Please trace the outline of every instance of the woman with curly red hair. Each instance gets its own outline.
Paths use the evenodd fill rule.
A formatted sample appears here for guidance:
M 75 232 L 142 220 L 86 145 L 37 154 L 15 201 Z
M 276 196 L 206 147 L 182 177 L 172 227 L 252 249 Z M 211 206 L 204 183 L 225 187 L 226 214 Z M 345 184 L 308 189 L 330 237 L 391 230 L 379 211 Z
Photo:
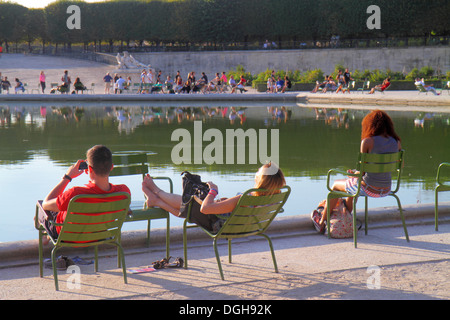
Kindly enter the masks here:
M 374 153 L 378 154 L 389 153 L 394 153 L 401 150 L 401 140 L 395 131 L 392 119 L 383 111 L 379 110 L 375 110 L 366 115 L 362 122 L 362 129 L 360 151 L 362 153 Z M 365 172 L 362 177 L 360 195 L 374 197 L 382 197 L 388 195 L 391 189 L 391 173 L 371 173 Z M 358 177 L 350 177 L 347 179 L 335 181 L 332 187 L 333 190 L 346 192 L 352 194 L 356 194 L 358 183 Z M 318 222 L 319 227 L 323 230 L 325 224 L 327 208 L 327 203 L 325 205 L 322 216 Z M 352 198 L 348 198 L 344 203 L 351 213 L 353 209 L 353 203 Z M 336 206 L 338 199 L 330 199 L 329 204 L 333 209 Z M 350 170 L 349 169 L 348 173 L 358 173 Z

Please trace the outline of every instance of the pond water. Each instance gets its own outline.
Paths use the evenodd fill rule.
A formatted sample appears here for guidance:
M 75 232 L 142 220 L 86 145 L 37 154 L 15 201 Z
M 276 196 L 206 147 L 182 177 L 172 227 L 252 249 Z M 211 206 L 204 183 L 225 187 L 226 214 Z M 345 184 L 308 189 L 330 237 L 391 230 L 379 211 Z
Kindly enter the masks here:
M 181 172 L 187 170 L 201 175 L 204 181 L 212 181 L 219 186 L 221 196 L 232 196 L 253 186 L 254 174 L 261 164 L 251 164 L 247 151 L 245 164 L 225 164 L 206 164 L 205 160 L 199 164 L 173 163 L 172 150 L 180 143 L 171 139 L 173 132 L 177 129 L 183 128 L 190 132 L 194 141 L 194 125 L 201 125 L 202 133 L 210 129 L 218 129 L 225 139 L 227 129 L 255 130 L 259 142 L 263 137 L 261 129 L 267 129 L 268 154 L 275 150 L 270 142 L 273 135 L 278 132 L 279 163 L 285 174 L 287 182 L 292 188 L 292 194 L 285 206 L 284 215 L 309 215 L 319 201 L 326 198 L 326 173 L 331 168 L 354 168 L 360 142 L 361 121 L 371 108 L 353 109 L 293 105 L 275 106 L 226 106 L 208 107 L 204 106 L 106 105 L 6 105 L 0 106 L 1 115 L 0 134 L 0 191 L 2 202 L 0 217 L 0 242 L 35 239 L 37 235 L 33 222 L 36 200 L 44 198 L 64 174 L 69 166 L 79 159 L 84 159 L 86 150 L 96 144 L 104 144 L 114 152 L 141 151 L 152 153 L 150 157 L 150 170 L 152 175 L 168 176 L 173 178 L 175 193 L 181 193 Z M 392 118 L 406 153 L 405 163 L 399 195 L 403 205 L 434 202 L 433 191 L 438 163 L 450 160 L 450 113 L 439 113 L 387 111 Z M 112 183 L 125 183 L 131 188 L 133 201 L 144 201 L 139 177 L 125 178 L 113 178 Z M 134 222 L 125 224 L 123 230 L 146 229 L 146 223 Z M 371 201 L 370 207 L 395 205 L 393 199 Z M 72 181 L 71 185 L 82 185 L 88 182 L 85 174 Z M 182 225 L 182 219 L 172 217 L 171 226 Z M 164 227 L 163 222 L 154 221 L 153 227 Z M 206 149 L 211 142 L 203 140 L 201 148 Z

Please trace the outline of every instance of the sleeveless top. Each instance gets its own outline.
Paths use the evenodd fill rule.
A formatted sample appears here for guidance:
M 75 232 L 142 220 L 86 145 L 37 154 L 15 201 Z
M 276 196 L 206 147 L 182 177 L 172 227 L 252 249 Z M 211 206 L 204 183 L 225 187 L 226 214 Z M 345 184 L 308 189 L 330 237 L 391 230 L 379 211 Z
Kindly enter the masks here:
M 372 138 L 374 142 L 373 148 L 370 153 L 382 154 L 387 153 L 393 153 L 398 152 L 398 141 L 391 137 L 377 136 L 373 136 Z M 373 187 L 384 188 L 391 188 L 391 172 L 387 173 L 366 173 L 363 177 L 363 181 L 368 185 Z

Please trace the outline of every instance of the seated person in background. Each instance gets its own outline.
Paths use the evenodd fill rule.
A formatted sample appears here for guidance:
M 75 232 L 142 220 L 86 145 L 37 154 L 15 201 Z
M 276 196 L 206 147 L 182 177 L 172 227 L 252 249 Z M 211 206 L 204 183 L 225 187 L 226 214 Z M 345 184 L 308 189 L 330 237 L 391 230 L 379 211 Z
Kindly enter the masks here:
M 245 78 L 244 79 L 244 75 L 241 75 L 240 79 L 236 87 L 233 88 L 231 93 L 234 93 L 236 89 L 238 89 L 242 92 L 246 92 L 249 91 L 244 88 L 246 82 L 247 82 Z
M 191 78 L 188 74 L 188 80 L 184 83 L 184 87 L 183 85 L 182 88 L 180 92 L 184 93 L 188 93 L 188 95 L 191 89 Z
M 284 80 L 283 80 L 278 76 L 276 83 L 276 92 L 282 91 L 284 87 Z
M 315 88 L 311 91 L 311 93 L 315 93 L 319 90 L 317 89 L 324 89 L 327 83 L 328 83 L 328 79 L 329 77 L 330 76 L 326 75 L 323 82 L 316 81 L 316 84 Z
M 15 78 L 16 85 L 15 86 L 15 91 L 16 95 L 20 90 L 23 92 L 25 91 L 25 89 L 21 81 L 17 78 Z
M 266 87 L 267 85 L 267 89 L 266 92 L 268 93 L 272 93 L 274 92 L 273 88 L 274 88 L 273 84 L 273 80 L 271 76 L 269 76 L 267 80 Z
M 336 83 L 332 78 L 332 76 L 329 76 L 324 88 L 322 91 L 322 93 L 326 93 L 328 89 L 332 90 L 335 90 L 336 88 Z
M 211 80 L 206 89 L 206 91 L 210 92 L 214 90 L 220 90 L 221 84 L 221 79 L 219 73 L 216 73 L 215 78 L 212 80 Z
M 401 150 L 401 140 L 395 131 L 393 121 L 384 111 L 378 110 L 374 110 L 363 118 L 362 122 L 360 150 L 361 153 L 373 153 L 377 154 L 390 153 L 394 153 Z M 365 172 L 362 177 L 360 195 L 378 198 L 387 196 L 390 192 L 391 188 L 391 173 L 373 173 Z M 358 178 L 350 176 L 348 179 L 340 180 L 336 180 L 332 187 L 333 190 L 344 191 L 351 194 L 356 194 L 358 187 Z M 315 226 L 318 231 L 323 231 L 325 224 L 327 214 L 327 205 L 326 203 L 320 217 L 313 217 Z M 349 212 L 351 213 L 353 209 L 353 198 L 350 197 L 343 201 Z M 329 204 L 331 208 L 335 208 L 338 199 L 330 199 Z M 349 169 L 347 173 L 359 173 Z
M 287 90 L 285 89 L 291 89 L 292 85 L 292 84 L 288 76 L 286 75 L 285 74 L 284 80 L 284 84 L 281 92 L 283 93 Z
M 367 94 L 374 94 L 375 90 L 383 92 L 385 90 L 389 87 L 391 83 L 390 82 L 390 77 L 389 77 L 385 79 L 382 84 L 378 85 L 377 85 L 371 89 L 371 91 Z
M 433 84 L 429 85 L 426 85 L 423 78 L 422 79 L 418 78 L 417 78 L 415 82 L 415 85 L 418 86 L 422 85 L 423 87 L 426 91 L 430 91 L 435 95 L 439 95 L 436 91 L 436 90 L 433 86 Z
M 199 80 L 197 80 L 194 86 L 193 91 L 194 92 L 199 92 L 199 91 L 204 93 L 207 88 L 208 80 L 208 78 L 204 71 L 200 74 L 202 75 Z
M 80 79 L 81 78 L 77 77 L 74 83 L 74 89 L 78 95 L 78 91 L 82 91 L 83 94 L 83 91 L 87 89 L 83 84 Z
M 0 78 L 1 82 L 1 85 L 3 90 L 7 91 L 8 95 L 9 93 L 9 88 L 11 88 L 11 84 L 7 78 L 6 75 L 2 81 Z
M 233 88 L 234 90 L 236 86 L 236 82 L 233 75 L 230 75 L 230 79 L 229 79 L 228 83 L 232 89 L 232 94 L 233 92 Z
M 174 89 L 175 93 L 180 93 L 183 87 L 183 82 L 181 76 L 177 74 L 176 78 L 175 79 L 175 84 Z
M 69 202 L 74 197 L 81 194 L 105 194 L 119 192 L 125 192 L 130 193 L 129 188 L 125 185 L 114 185 L 109 182 L 109 175 L 113 167 L 111 151 L 107 147 L 100 145 L 96 145 L 88 150 L 86 155 L 87 161 L 79 160 L 67 170 L 66 174 L 62 177 L 60 181 L 50 192 L 43 201 L 42 206 L 44 210 L 50 211 L 51 217 L 39 215 L 39 221 L 47 226 L 47 230 L 51 233 L 52 238 L 56 239 L 62 227 L 57 227 L 47 221 L 49 219 L 57 223 L 63 223 L 65 219 Z M 85 171 L 89 176 L 90 181 L 85 187 L 74 187 L 68 190 L 64 191 L 68 184 L 75 178 L 81 175 Z M 80 163 L 87 162 L 87 169 L 80 169 Z
M 171 213 L 175 216 L 179 217 L 182 200 L 182 195 L 168 193 L 159 188 L 153 181 L 151 177 L 147 174 L 142 184 L 142 189 L 146 197 L 148 207 L 157 206 Z M 286 184 L 283 172 L 273 162 L 260 167 L 255 176 L 255 184 L 253 188 L 269 190 L 264 194 L 253 194 L 256 196 L 275 193 Z M 236 206 L 241 196 L 239 195 L 229 198 L 221 198 L 219 201 L 214 199 L 219 193 L 218 188 L 213 182 L 207 182 L 210 191 L 206 198 L 203 200 L 200 211 L 204 214 L 226 214 L 232 212 Z
M 172 92 L 170 91 L 173 90 L 174 86 L 174 82 L 171 78 L 170 75 L 168 75 L 165 82 L 165 86 L 168 92 Z
M 123 89 L 128 90 L 130 89 L 132 85 L 132 81 L 130 76 L 128 76 L 125 84 L 125 88 Z

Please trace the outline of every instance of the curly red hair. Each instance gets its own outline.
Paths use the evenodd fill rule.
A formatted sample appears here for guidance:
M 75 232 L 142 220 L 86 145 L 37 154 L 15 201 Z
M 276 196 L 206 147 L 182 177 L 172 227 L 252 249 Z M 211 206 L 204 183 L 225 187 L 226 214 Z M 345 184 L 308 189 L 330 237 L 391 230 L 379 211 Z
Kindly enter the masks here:
M 375 136 L 384 135 L 390 136 L 398 141 L 402 141 L 395 131 L 394 126 L 391 118 L 384 111 L 378 110 L 374 110 L 367 115 L 366 115 L 362 121 L 362 127 L 361 140 L 364 140 L 366 138 Z

